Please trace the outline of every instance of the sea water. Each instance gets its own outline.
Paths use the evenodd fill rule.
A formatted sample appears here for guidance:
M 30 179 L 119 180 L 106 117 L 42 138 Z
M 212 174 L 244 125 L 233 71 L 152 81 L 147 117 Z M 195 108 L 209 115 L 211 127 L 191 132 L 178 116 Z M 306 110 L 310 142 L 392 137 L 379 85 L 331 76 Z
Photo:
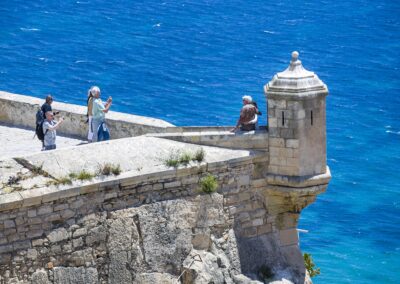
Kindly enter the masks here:
M 234 0 L 148 1 L 12 1 L 0 0 L 0 89 L 43 98 L 49 92 L 59 101 L 84 105 L 88 88 L 93 85 L 99 85 L 104 97 L 113 96 L 113 110 L 164 119 L 176 125 L 235 125 L 241 105 L 241 98 L 245 93 L 254 97 L 263 113 L 264 125 L 266 106 L 263 87 L 274 75 L 288 66 L 291 52 L 297 50 L 305 68 L 316 72 L 329 88 L 327 100 L 327 119 L 328 163 L 333 174 L 327 192 L 302 212 L 299 228 L 309 230 L 308 234 L 301 234 L 301 248 L 312 255 L 322 274 L 314 278 L 314 283 L 400 283 L 400 52 L 400 1 L 390 0 L 362 1 L 314 0 L 240 1 Z

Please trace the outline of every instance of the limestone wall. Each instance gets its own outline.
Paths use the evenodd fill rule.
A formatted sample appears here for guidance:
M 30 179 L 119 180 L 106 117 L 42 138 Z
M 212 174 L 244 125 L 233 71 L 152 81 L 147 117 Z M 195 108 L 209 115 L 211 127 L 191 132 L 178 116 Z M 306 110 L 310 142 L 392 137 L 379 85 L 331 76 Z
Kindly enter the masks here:
M 268 185 L 264 175 L 264 169 L 269 157 L 264 152 L 244 157 L 181 168 L 161 171 L 141 175 L 114 177 L 73 186 L 50 187 L 37 192 L 33 189 L 24 192 L 0 195 L 0 280 L 4 283 L 132 283 L 174 283 L 183 272 L 181 279 L 185 283 L 202 283 L 208 279 L 220 279 L 219 283 L 230 279 L 236 283 L 243 283 L 247 277 L 256 278 L 260 269 L 267 266 L 278 278 L 283 275 L 290 280 L 304 279 L 304 266 L 299 248 L 296 228 L 300 210 L 315 199 L 317 194 L 325 189 L 325 185 L 312 187 L 295 192 Z M 210 196 L 199 192 L 199 180 L 208 173 L 215 175 L 219 183 L 218 192 Z M 201 257 L 201 262 L 192 263 L 197 254 Z
M 229 131 L 233 127 L 174 127 L 172 128 L 167 128 L 166 133 L 148 134 L 148 136 L 159 137 L 187 143 L 228 148 L 233 149 L 245 149 L 261 151 L 268 151 L 268 132 L 266 128 L 262 127 L 255 131 L 243 132 L 239 131 L 233 134 Z
M 0 123 L 12 124 L 14 126 L 19 126 L 31 128 L 35 128 L 35 116 L 37 111 L 44 102 L 44 99 L 40 99 L 32 97 L 19 95 L 0 91 Z M 158 119 L 110 111 L 106 116 L 109 128 L 113 139 L 119 138 L 136 136 L 148 133 L 153 133 L 164 132 L 167 127 L 172 127 L 173 125 L 165 121 Z M 61 116 L 65 117 L 65 121 L 58 131 L 60 133 L 86 139 L 88 124 L 85 123 L 87 119 L 86 114 L 86 107 L 77 105 L 54 102 L 52 105 L 54 111 L 59 111 Z

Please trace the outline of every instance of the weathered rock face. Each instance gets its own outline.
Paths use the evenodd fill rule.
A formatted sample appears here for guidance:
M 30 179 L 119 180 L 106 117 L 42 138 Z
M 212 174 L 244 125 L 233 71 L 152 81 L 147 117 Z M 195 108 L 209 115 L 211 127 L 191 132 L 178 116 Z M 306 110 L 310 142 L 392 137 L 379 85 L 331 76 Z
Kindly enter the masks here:
M 235 222 L 224 204 L 224 196 L 216 193 L 211 195 L 200 195 L 183 199 L 164 201 L 138 207 L 108 212 L 98 212 L 79 218 L 75 225 L 66 224 L 33 241 L 33 247 L 21 251 L 9 261 L 13 263 L 0 278 L 0 283 L 125 283 L 261 283 L 260 281 L 269 281 L 286 279 L 299 283 L 296 273 L 288 267 L 279 245 L 279 237 L 277 233 L 273 233 L 251 238 L 243 238 L 238 235 Z M 261 270 L 260 265 L 265 265 Z

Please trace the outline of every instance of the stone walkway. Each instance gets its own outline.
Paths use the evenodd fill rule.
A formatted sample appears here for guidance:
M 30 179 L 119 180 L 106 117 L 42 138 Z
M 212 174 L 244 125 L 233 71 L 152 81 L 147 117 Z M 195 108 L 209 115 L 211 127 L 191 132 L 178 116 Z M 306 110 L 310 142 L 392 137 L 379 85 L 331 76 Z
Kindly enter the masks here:
M 0 125 L 0 159 L 26 155 L 29 154 L 36 153 L 41 151 L 41 143 L 37 137 L 33 138 L 35 134 L 33 130 L 26 129 Z M 57 135 L 57 148 L 63 148 L 80 144 L 87 142 L 78 139 L 70 138 Z

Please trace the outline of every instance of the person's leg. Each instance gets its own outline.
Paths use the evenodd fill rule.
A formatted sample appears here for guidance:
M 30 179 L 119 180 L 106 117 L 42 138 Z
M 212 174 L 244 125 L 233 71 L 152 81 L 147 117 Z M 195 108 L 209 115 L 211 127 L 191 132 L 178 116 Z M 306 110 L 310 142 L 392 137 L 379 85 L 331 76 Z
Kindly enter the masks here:
M 92 140 L 93 142 L 97 142 L 98 140 L 98 130 L 101 123 L 101 121 L 100 120 L 92 119 L 92 124 L 93 136 Z
M 93 134 L 92 121 L 92 116 L 89 116 L 88 125 L 88 136 L 87 136 L 89 144 L 91 141 L 92 143 L 93 138 Z

